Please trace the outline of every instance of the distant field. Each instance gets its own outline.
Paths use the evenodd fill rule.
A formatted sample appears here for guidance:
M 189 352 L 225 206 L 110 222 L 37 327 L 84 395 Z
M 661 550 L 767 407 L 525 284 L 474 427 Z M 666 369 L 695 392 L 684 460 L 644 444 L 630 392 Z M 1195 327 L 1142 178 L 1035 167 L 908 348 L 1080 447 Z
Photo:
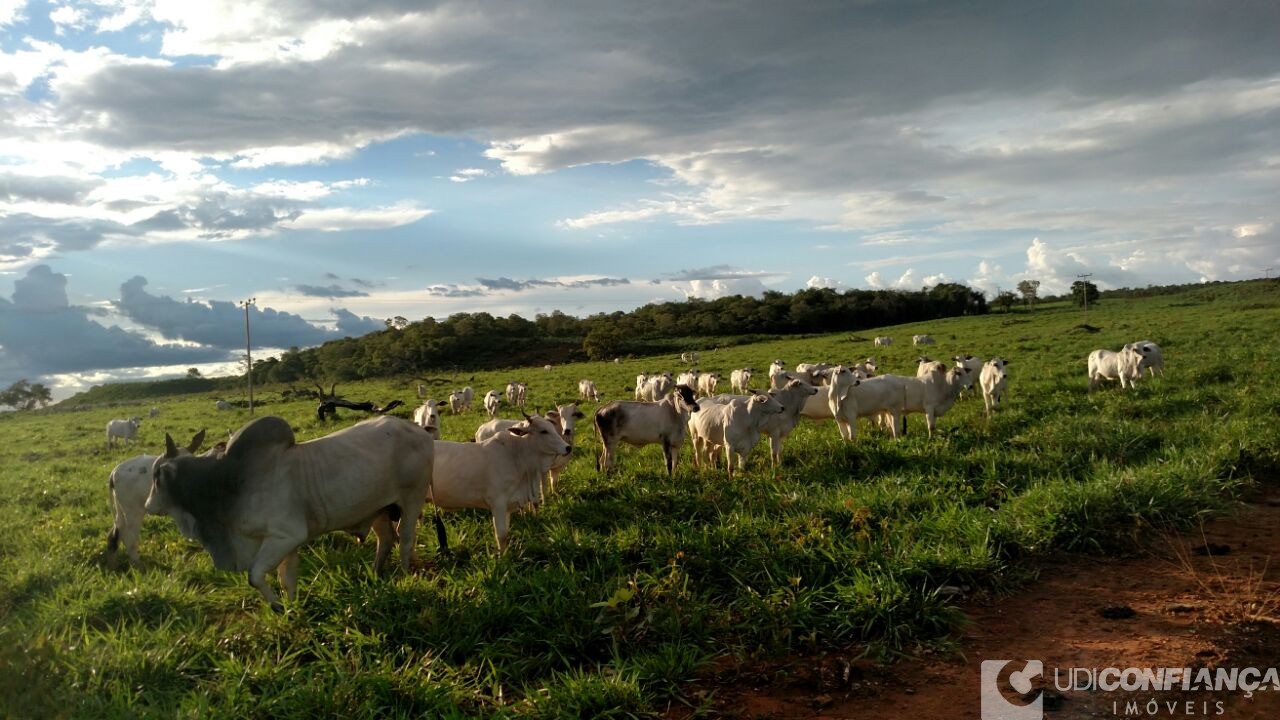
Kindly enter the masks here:
M 212 392 L 82 412 L 6 413 L 0 419 L 0 715 L 43 717 L 427 717 L 434 716 L 625 717 L 649 715 L 681 699 L 681 686 L 718 655 L 770 656 L 857 644 L 880 655 L 945 641 L 960 617 L 939 588 L 956 584 L 1000 591 L 1027 580 L 1036 560 L 1054 551 L 1124 552 L 1145 529 L 1188 526 L 1207 513 L 1226 511 L 1253 477 L 1275 477 L 1280 465 L 1280 285 L 1255 281 L 1138 300 L 1104 299 L 1087 317 L 1067 307 L 935 321 L 838 335 L 701 350 L 704 372 L 751 365 L 763 375 L 770 361 L 849 361 L 875 355 L 884 371 L 914 375 L 913 333 L 930 333 L 939 343 L 923 350 L 936 359 L 962 353 L 1011 359 L 1007 405 L 987 424 L 980 397 L 962 401 L 940 421 L 941 435 L 930 442 L 918 415 L 900 442 L 862 425 L 856 443 L 842 444 L 833 425 L 804 424 L 787 442 L 783 467 L 773 472 L 758 446 L 748 473 L 730 483 L 718 472 L 694 472 L 686 445 L 675 479 L 665 478 L 658 448 L 621 448 L 619 469 L 607 479 L 596 474 L 594 428 L 586 420 L 561 488 L 540 511 L 514 518 L 510 552 L 497 558 L 487 512 L 450 515 L 452 556 L 437 556 L 432 532 L 425 533 L 418 549 L 425 566 L 416 574 L 371 575 L 372 548 L 335 533 L 303 549 L 298 599 L 282 617 L 271 613 L 241 575 L 221 572 L 165 518 L 149 518 L 142 537 L 144 569 L 111 570 L 102 557 L 111 517 L 106 478 L 113 465 L 139 451 L 157 452 L 166 431 L 183 440 L 202 427 L 219 436 L 247 421 L 246 411 L 217 412 Z M 685 369 L 669 356 L 464 375 L 434 387 L 434 398 L 469 383 L 480 395 L 515 379 L 529 382 L 531 404 L 543 408 L 574 397 L 578 379 L 593 378 L 608 399 L 626 397 L 637 372 Z M 1155 340 L 1166 353 L 1167 377 L 1143 381 L 1137 390 L 1086 392 L 1085 355 L 1140 339 Z M 345 410 L 336 426 L 316 423 L 314 401 L 286 402 L 269 386 L 259 412 L 282 415 L 308 440 L 364 417 Z M 143 424 L 139 449 L 104 451 L 104 426 L 111 417 L 143 416 L 155 404 L 163 413 Z M 340 383 L 338 392 L 353 400 L 417 402 L 411 382 Z M 484 418 L 477 413 L 442 419 L 447 439 L 468 439 Z M 893 348 L 872 348 L 874 335 L 894 335 Z

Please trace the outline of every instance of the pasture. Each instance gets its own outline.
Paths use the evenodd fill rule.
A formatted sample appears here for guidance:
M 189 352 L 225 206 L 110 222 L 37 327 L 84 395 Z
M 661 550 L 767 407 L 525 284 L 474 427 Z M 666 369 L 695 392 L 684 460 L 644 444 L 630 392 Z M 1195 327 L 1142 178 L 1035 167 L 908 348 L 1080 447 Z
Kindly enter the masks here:
M 842 443 L 833 424 L 803 423 L 785 444 L 782 468 L 769 469 L 766 447 L 756 446 L 747 472 L 729 483 L 722 470 L 694 471 L 686 444 L 673 480 L 664 475 L 659 447 L 621 448 L 616 472 L 604 478 L 593 467 L 599 447 L 590 419 L 580 422 L 575 457 L 542 509 L 514 517 L 509 552 L 498 558 L 487 512 L 447 515 L 452 553 L 439 556 L 428 525 L 420 535 L 417 572 L 372 574 L 373 546 L 331 534 L 302 549 L 298 600 L 274 615 L 240 574 L 221 572 L 165 518 L 148 517 L 142 535 L 142 568 L 111 568 L 103 557 L 111 510 L 106 479 L 113 465 L 139 452 L 160 452 L 166 430 L 182 442 L 203 427 L 217 440 L 249 419 L 245 410 L 216 411 L 212 395 L 192 395 L 78 412 L 41 411 L 0 415 L 0 714 L 45 717 L 634 717 L 657 713 L 685 698 L 681 687 L 717 658 L 764 659 L 851 645 L 881 657 L 945 644 L 961 618 L 948 585 L 1001 592 L 1033 580 L 1039 561 L 1055 552 L 1124 553 L 1150 528 L 1190 527 L 1206 514 L 1226 512 L 1251 482 L 1273 479 L 1280 464 L 1280 333 L 1280 285 L 1253 281 L 1136 300 L 1106 299 L 1085 316 L 1069 307 L 945 320 L 823 336 L 699 350 L 701 370 L 721 372 L 723 392 L 731 369 L 751 365 L 761 386 L 771 360 L 850 362 L 874 355 L 882 371 L 913 376 L 918 353 L 941 359 L 962 353 L 1010 359 L 1006 404 L 986 423 L 980 395 L 964 399 L 939 421 L 940 435 L 930 441 L 917 414 L 898 442 L 863 422 L 855 443 Z M 436 400 L 467 383 L 480 396 L 513 380 L 528 382 L 530 410 L 575 398 L 578 379 L 593 379 L 606 400 L 628 398 L 637 372 L 687 369 L 673 356 L 458 375 L 451 384 L 430 386 Z M 1090 395 L 1085 376 L 1086 354 L 1142 338 L 1164 349 L 1167 374 L 1123 393 L 1115 384 Z M 259 412 L 288 418 L 302 441 L 366 417 L 340 409 L 338 423 L 317 423 L 314 400 L 282 402 L 278 388 L 267 387 Z M 338 384 L 349 399 L 416 403 L 414 379 Z M 103 432 L 108 419 L 143 416 L 136 446 L 107 451 Z M 486 418 L 478 402 L 474 413 L 442 417 L 443 438 L 465 441 Z M 914 333 L 932 334 L 938 344 L 917 350 L 909 342 Z M 894 336 L 893 347 L 872 348 L 876 335 Z

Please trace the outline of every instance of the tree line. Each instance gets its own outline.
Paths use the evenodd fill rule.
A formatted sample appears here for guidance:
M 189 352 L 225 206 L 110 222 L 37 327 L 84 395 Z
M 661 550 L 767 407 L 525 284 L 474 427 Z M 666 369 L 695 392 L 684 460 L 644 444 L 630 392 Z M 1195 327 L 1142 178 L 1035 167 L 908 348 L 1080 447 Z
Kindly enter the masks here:
M 579 319 L 559 311 L 538 315 L 532 320 L 513 314 L 503 318 L 484 313 L 459 313 L 442 320 L 427 318 L 413 323 L 398 317 L 388 321 L 387 329 L 357 338 L 345 338 L 307 349 L 292 348 L 280 356 L 254 362 L 254 382 L 290 383 L 322 378 L 345 380 L 417 374 L 443 370 L 481 369 L 614 358 L 759 340 L 784 335 L 845 331 L 989 312 L 983 293 L 957 283 L 945 283 L 918 291 L 805 289 L 792 293 L 766 291 L 761 297 L 737 296 L 649 304 L 629 312 L 600 313 Z

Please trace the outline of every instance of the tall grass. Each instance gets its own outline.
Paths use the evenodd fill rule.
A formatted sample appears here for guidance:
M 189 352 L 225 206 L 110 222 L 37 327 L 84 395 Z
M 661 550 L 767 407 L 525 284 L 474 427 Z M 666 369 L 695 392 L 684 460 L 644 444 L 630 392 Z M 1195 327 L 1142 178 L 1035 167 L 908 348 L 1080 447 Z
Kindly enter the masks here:
M 416 574 L 371 574 L 371 549 L 343 534 L 322 537 L 303 551 L 299 598 L 283 616 L 272 615 L 239 574 L 221 573 L 164 518 L 148 518 L 143 535 L 144 567 L 112 570 L 102 556 L 111 516 L 105 479 L 111 467 L 134 452 L 103 449 L 103 427 L 112 416 L 143 415 L 155 400 L 107 410 L 8 414 L 0 422 L 0 715 L 54 717 L 634 717 L 659 711 L 708 661 L 727 653 L 763 657 L 854 643 L 885 655 L 945 638 L 960 619 L 944 586 L 960 585 L 1003 590 L 1024 579 L 1035 559 L 1056 551 L 1127 553 L 1149 527 L 1188 526 L 1207 513 L 1226 511 L 1252 477 L 1273 477 L 1280 464 L 1280 391 L 1276 390 L 1280 288 L 1251 283 L 1161 297 L 1104 301 L 1088 316 L 1097 333 L 1080 330 L 1081 314 L 1066 307 L 884 328 L 864 335 L 931 333 L 935 358 L 964 353 L 1010 358 L 1012 379 L 1006 406 L 986 423 L 980 399 L 963 400 L 941 421 L 939 437 L 928 441 L 917 418 L 899 442 L 864 426 L 856 443 L 842 444 L 833 425 L 805 424 L 786 442 L 784 466 L 773 471 L 758 448 L 749 472 L 731 482 L 718 473 L 693 471 L 686 452 L 674 479 L 665 477 L 658 448 L 622 449 L 616 473 L 604 478 L 594 470 L 595 430 L 583 422 L 577 455 L 544 508 L 515 518 L 509 553 L 497 558 L 487 513 L 462 512 L 448 519 L 453 554 L 437 555 L 429 532 L 418 549 L 424 565 Z M 913 374 L 916 349 L 899 345 L 883 352 L 840 335 L 703 350 L 702 367 L 726 375 L 735 367 L 877 356 L 888 370 Z M 637 372 L 678 368 L 674 356 L 456 376 L 482 393 L 516 378 L 529 383 L 532 404 L 569 400 L 579 378 L 590 377 L 610 397 L 624 397 Z M 1129 391 L 1086 392 L 1084 358 L 1090 349 L 1151 338 L 1163 346 L 1169 373 Z M 217 412 L 211 396 L 185 396 L 160 403 L 161 416 L 142 424 L 139 449 L 158 449 L 165 431 L 186 437 L 205 426 L 216 436 L 246 421 L 244 411 Z M 262 411 L 287 417 L 304 440 L 333 430 L 314 419 L 314 402 L 284 402 L 268 387 Z M 340 386 L 351 399 L 412 399 L 413 380 Z M 442 420 L 447 439 L 467 439 L 483 418 L 476 414 Z

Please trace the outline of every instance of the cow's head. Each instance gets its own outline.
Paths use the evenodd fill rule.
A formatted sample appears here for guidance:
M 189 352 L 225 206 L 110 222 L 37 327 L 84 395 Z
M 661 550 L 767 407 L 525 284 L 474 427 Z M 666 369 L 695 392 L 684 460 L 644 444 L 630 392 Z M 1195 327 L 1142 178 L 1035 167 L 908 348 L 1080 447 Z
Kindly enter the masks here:
M 749 400 L 749 405 L 752 409 L 756 409 L 766 415 L 777 414 L 783 412 L 785 408 L 778 400 L 777 398 L 770 394 L 756 394 Z
M 526 439 L 536 453 L 545 455 L 562 456 L 571 454 L 573 446 L 560 435 L 560 429 L 552 422 L 546 418 L 528 415 L 524 413 L 525 421 L 509 428 L 508 432 L 512 435 Z
M 690 412 L 698 412 L 700 407 L 696 400 L 695 392 L 688 385 L 677 385 L 675 396 L 678 402 L 682 404 Z

